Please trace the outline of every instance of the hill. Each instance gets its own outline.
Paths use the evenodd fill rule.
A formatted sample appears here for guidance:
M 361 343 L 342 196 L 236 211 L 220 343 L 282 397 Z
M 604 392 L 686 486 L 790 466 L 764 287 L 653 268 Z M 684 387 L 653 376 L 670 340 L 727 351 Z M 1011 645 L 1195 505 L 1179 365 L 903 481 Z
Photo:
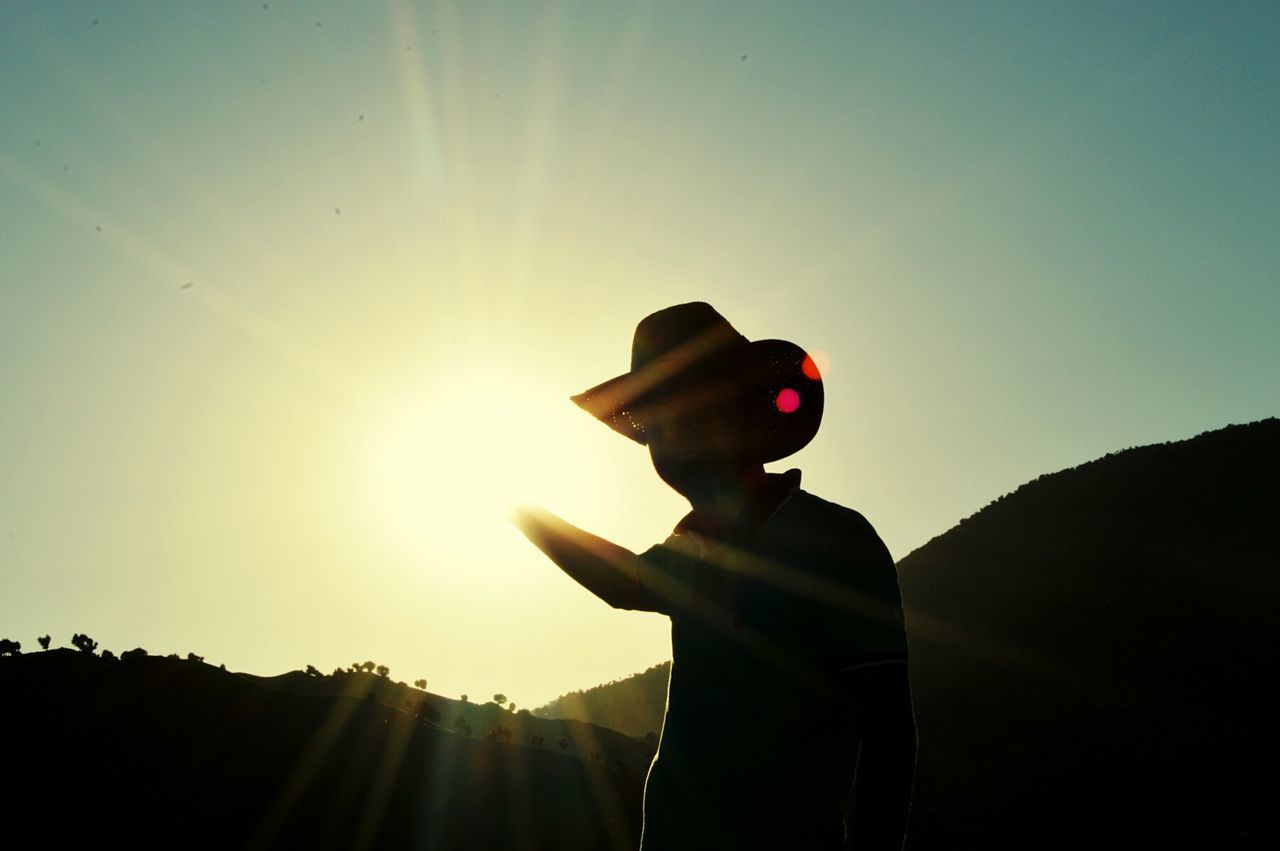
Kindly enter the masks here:
M 1249 847 L 1277 834 L 1264 801 L 1277 752 L 1274 720 L 1280 705 L 1266 675 L 1278 670 L 1280 581 L 1276 518 L 1280 516 L 1280 420 L 1274 418 L 1200 434 L 1192 439 L 1133 448 L 1028 482 L 899 561 L 899 573 L 906 610 L 920 746 L 914 831 L 930 847 L 1025 847 L 1027 831 L 1054 825 L 1054 842 L 1064 847 L 1104 847 L 1129 841 L 1152 847 Z
M 639 739 L 647 739 L 660 733 L 663 721 L 671 662 L 665 661 L 631 676 L 582 690 L 567 693 L 532 711 L 537 717 L 589 720 L 593 723 L 616 730 Z
M 476 706 L 417 691 L 427 710 L 417 715 L 401 701 L 404 691 L 380 676 L 357 673 L 344 677 L 313 677 L 297 672 L 270 679 L 232 673 L 195 661 L 154 657 L 110 659 L 77 650 L 61 649 L 0 658 L 0 725 L 8 741 L 0 791 L 12 830 L 19 822 L 38 829 L 41 844 L 62 847 L 120 841 L 129 847 L 486 848 L 502 849 L 636 848 L 643 780 L 653 747 L 613 731 L 575 721 L 549 721 L 489 704 Z M 470 737 L 452 728 L 460 717 L 474 730 Z

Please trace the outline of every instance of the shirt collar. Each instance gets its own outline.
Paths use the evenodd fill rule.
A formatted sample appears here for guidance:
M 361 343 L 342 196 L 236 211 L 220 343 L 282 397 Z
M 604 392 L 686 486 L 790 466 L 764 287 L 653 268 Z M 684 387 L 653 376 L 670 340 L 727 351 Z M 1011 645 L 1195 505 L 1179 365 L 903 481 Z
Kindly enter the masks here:
M 800 487 L 801 469 L 791 468 L 781 473 L 767 472 L 763 487 L 755 493 L 747 506 L 733 524 L 733 528 L 726 527 L 723 522 L 695 509 L 686 514 L 677 524 L 674 530 L 675 534 L 690 535 L 704 548 L 709 538 L 719 541 L 738 533 L 754 531 L 764 524 L 791 494 Z

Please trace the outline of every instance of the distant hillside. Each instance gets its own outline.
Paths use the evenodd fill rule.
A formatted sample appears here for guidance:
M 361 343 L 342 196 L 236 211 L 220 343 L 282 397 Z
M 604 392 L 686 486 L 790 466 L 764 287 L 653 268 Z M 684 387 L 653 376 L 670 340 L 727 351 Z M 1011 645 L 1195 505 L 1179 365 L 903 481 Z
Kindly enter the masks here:
M 550 721 L 490 704 L 466 704 L 404 687 L 369 673 L 313 677 L 298 671 L 269 679 L 227 672 L 197 661 L 154 657 L 111 659 L 77 650 L 61 649 L 0 658 L 0 727 L 6 738 L 0 794 L 11 830 L 20 822 L 39 830 L 40 844 L 48 847 L 97 846 L 243 848 L 634 849 L 638 843 L 642 783 L 654 748 L 614 731 L 574 721 Z M 412 714 L 425 699 L 427 712 Z
M 650 734 L 657 735 L 662 728 L 671 663 L 667 661 L 653 666 L 640 673 L 581 691 L 570 692 L 532 711 L 534 715 L 546 718 L 568 718 L 584 720 L 619 731 L 642 740 Z
M 1054 825 L 1055 841 L 1065 847 L 1099 847 L 1126 837 L 1146 847 L 1250 847 L 1278 834 L 1270 810 L 1277 745 L 1275 719 L 1280 706 L 1270 680 L 1280 668 L 1280 523 L 1280 420 L 1270 419 L 1199 434 L 1193 439 L 1129 449 L 1025 484 L 899 561 L 921 738 L 915 827 L 923 847 L 1027 847 L 1027 831 Z
M 1280 646 L 1280 420 L 1272 418 L 1204 433 L 1187 440 L 1132 448 L 1025 483 L 898 561 L 906 612 L 920 747 L 910 849 L 1177 847 L 1253 848 L 1278 837 L 1265 796 L 1275 788 L 1268 778 L 1280 759 L 1275 722 L 1280 706 L 1271 687 Z M 633 677 L 568 695 L 537 711 L 639 730 L 664 711 L 669 662 Z

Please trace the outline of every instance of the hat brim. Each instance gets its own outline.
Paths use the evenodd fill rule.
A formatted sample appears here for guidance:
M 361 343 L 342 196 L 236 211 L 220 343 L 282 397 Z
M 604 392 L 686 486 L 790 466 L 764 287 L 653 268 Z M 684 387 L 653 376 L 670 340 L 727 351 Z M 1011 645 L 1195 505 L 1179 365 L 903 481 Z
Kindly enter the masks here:
M 760 463 L 767 463 L 795 453 L 813 438 L 821 422 L 824 400 L 822 380 L 813 361 L 803 349 L 789 341 L 770 339 L 754 341 L 693 369 L 673 370 L 669 362 L 655 361 L 638 370 L 626 372 L 569 397 L 578 406 L 620 434 L 641 445 L 649 444 L 645 431 L 646 411 L 656 406 L 678 406 L 692 412 L 731 397 L 745 400 L 751 426 L 755 429 Z

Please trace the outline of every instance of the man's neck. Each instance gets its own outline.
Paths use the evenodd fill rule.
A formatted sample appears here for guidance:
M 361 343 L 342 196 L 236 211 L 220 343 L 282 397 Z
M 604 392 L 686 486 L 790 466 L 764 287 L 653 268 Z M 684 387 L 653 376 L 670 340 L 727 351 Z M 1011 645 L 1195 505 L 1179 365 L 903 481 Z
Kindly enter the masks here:
M 691 507 L 697 512 L 709 515 L 726 523 L 734 521 L 767 485 L 768 475 L 761 466 L 754 468 L 749 468 L 734 476 L 726 478 L 720 485 L 709 489 L 707 493 L 690 498 Z

